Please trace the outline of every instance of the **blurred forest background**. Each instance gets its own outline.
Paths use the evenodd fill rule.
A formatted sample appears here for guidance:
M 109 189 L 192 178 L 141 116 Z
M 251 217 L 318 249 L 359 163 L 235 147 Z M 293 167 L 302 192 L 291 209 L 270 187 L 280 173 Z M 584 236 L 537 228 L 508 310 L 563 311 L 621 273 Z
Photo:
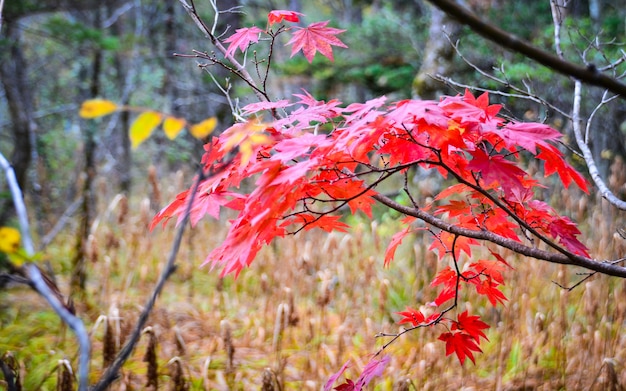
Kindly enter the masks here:
M 233 119 L 225 97 L 215 83 L 232 82 L 230 95 L 245 105 L 255 100 L 250 90 L 219 68 L 199 69 L 196 60 L 173 55 L 213 50 L 176 0 L 6 0 L 4 5 L 0 45 L 0 151 L 11 161 L 27 201 L 36 241 L 53 271 L 80 297 L 78 308 L 96 325 L 100 315 L 113 319 L 112 310 L 135 314 L 138 299 L 146 290 L 173 234 L 156 239 L 146 231 L 151 216 L 187 186 L 203 151 L 202 143 L 187 134 L 171 141 L 158 131 L 137 150 L 131 150 L 127 132 L 134 115 L 125 111 L 96 121 L 79 119 L 78 110 L 83 100 L 98 97 L 129 105 L 162 110 L 195 123 L 215 115 L 219 120 L 218 131 L 229 126 Z M 380 213 L 379 222 L 361 229 L 371 232 L 371 241 L 354 236 L 324 238 L 312 234 L 267 254 L 259 269 L 236 280 L 219 281 L 196 267 L 223 231 L 213 223 L 193 231 L 185 246 L 184 264 L 165 303 L 194 302 L 184 315 L 173 315 L 165 304 L 156 316 L 165 350 L 162 366 L 173 356 L 192 355 L 180 341 L 199 334 L 208 358 L 228 344 L 229 322 L 238 324 L 239 352 L 249 345 L 261 362 L 244 362 L 254 375 L 241 375 L 225 357 L 209 362 L 190 358 L 185 376 L 199 389 L 260 387 L 265 365 L 290 389 L 319 389 L 321 382 L 344 362 L 348 351 L 373 352 L 373 333 L 393 323 L 392 314 L 414 300 L 432 272 L 414 264 L 433 262 L 420 241 L 406 255 L 409 263 L 392 272 L 382 270 L 381 245 L 394 231 L 393 218 Z M 257 0 L 217 0 L 219 31 L 227 36 L 238 28 L 254 24 L 264 29 L 268 10 L 286 9 L 304 12 L 306 22 L 331 19 L 331 26 L 348 30 L 340 37 L 350 48 L 335 50 L 335 63 L 317 55 L 312 64 L 278 44 L 269 90 L 275 100 L 306 89 L 319 99 L 337 98 L 347 104 L 387 94 L 391 101 L 415 97 L 426 99 L 462 92 L 465 87 L 500 91 L 491 100 L 505 105 L 505 114 L 521 120 L 543 121 L 569 135 L 574 83 L 569 79 L 482 39 L 421 0 Z M 474 369 L 443 358 L 443 347 L 428 345 L 426 335 L 407 339 L 402 362 L 393 363 L 399 378 L 388 380 L 385 387 L 398 387 L 400 378 L 412 379 L 415 389 L 455 389 L 459 386 L 528 387 L 601 387 L 612 379 L 624 385 L 624 349 L 619 323 L 624 320 L 626 287 L 619 280 L 598 278 L 566 298 L 559 288 L 543 293 L 552 277 L 536 282 L 519 282 L 507 296 L 514 298 L 504 311 L 493 314 L 500 336 Z M 565 58 L 579 64 L 600 67 L 623 56 L 626 39 L 626 4 L 622 1 L 596 0 L 553 1 L 563 7 L 562 43 Z M 20 357 L 30 387 L 54 385 L 54 359 L 71 356 L 72 341 L 57 338 L 65 352 L 48 352 L 40 321 L 58 331 L 60 326 L 53 316 L 36 318 L 35 298 L 24 308 L 17 308 L 15 291 L 0 292 L 0 355 L 44 338 L 33 354 Z M 554 27 L 550 1 L 468 0 L 465 4 L 486 20 L 546 50 L 554 51 Z M 624 249 L 614 234 L 621 225 L 621 214 L 610 210 L 598 197 L 547 188 L 544 199 L 579 222 L 594 250 L 610 258 Z M 592 124 L 592 152 L 615 194 L 625 196 L 626 106 L 619 98 L 603 106 Z M 280 340 L 270 326 L 261 334 L 262 323 L 274 324 L 276 309 L 271 304 L 284 302 L 300 310 L 303 343 L 294 331 L 280 351 Z M 368 291 L 355 290 L 363 307 L 354 315 L 345 302 L 326 312 L 328 305 L 355 286 L 370 286 Z M 366 263 L 366 277 L 355 264 L 339 270 L 333 261 L 316 259 L 320 241 L 333 256 Z M 0 177 L 0 225 L 10 224 L 14 217 L 4 176 Z M 590 115 L 602 98 L 603 90 L 591 87 L 583 98 L 583 114 Z M 572 364 L 577 339 L 598 350 Z M 204 20 L 214 21 L 214 11 L 208 0 L 195 0 Z M 262 304 L 226 296 L 229 286 L 236 294 L 265 295 Z M 574 273 L 547 265 L 546 276 L 576 280 Z M 126 371 L 125 385 L 143 384 L 135 367 Z M 541 99 L 517 99 L 513 85 Z M 441 185 L 419 177 L 425 193 Z M 297 348 L 315 346 L 315 356 L 302 357 Z M 585 173 L 584 162 L 574 154 L 570 162 Z M 589 376 L 572 378 L 572 372 L 590 367 Z M 301 288 L 286 285 L 286 281 L 307 280 Z M 483 71 L 507 81 L 504 85 L 484 76 Z M 278 261 L 284 255 L 295 261 L 291 267 Z M 251 314 L 240 308 L 257 307 L 263 314 Z M 284 358 L 298 354 L 298 366 Z M 355 325 L 370 319 L 365 332 Z M 404 266 L 415 272 L 408 277 L 401 272 Z M 372 253 L 357 260 L 363 247 Z M 535 303 L 535 295 L 554 302 Z M 450 370 L 468 375 L 467 383 Z M 339 279 L 346 289 L 333 288 Z M 381 315 L 367 316 L 375 307 Z M 575 323 L 582 310 L 585 320 Z

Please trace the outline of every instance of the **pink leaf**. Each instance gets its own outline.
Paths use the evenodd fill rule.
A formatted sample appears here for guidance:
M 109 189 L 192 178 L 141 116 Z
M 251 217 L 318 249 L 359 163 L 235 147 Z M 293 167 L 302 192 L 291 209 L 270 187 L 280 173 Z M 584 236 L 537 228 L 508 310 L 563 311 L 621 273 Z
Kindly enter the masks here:
M 251 42 L 257 43 L 259 39 L 259 34 L 264 31 L 259 28 L 255 26 L 254 27 L 237 29 L 235 33 L 224 41 L 226 43 L 230 43 L 225 55 L 227 57 L 235 52 L 238 47 L 241 52 L 245 52 Z
M 324 387 L 324 391 L 328 391 L 331 390 L 332 386 L 335 382 L 345 371 L 349 366 L 350 362 L 350 360 L 348 360 L 341 368 L 341 369 L 330 377 L 329 378 Z
M 279 108 L 284 108 L 289 106 L 292 104 L 287 100 L 280 100 L 275 102 L 272 101 L 268 102 L 266 101 L 248 104 L 242 108 L 242 114 L 246 116 L 264 110 L 273 110 Z
M 382 375 L 385 368 L 390 362 L 390 356 L 387 355 L 379 360 L 371 360 L 365 367 L 361 375 L 356 382 L 356 389 L 360 390 L 367 385 L 372 381 L 374 377 L 378 377 Z
M 291 58 L 301 49 L 307 60 L 311 63 L 316 52 L 318 51 L 323 55 L 333 61 L 334 59 L 331 45 L 347 48 L 345 44 L 334 35 L 336 35 L 345 31 L 340 29 L 326 27 L 329 21 L 314 23 L 305 28 L 301 28 L 295 32 L 292 38 L 286 45 L 292 45 L 292 49 Z

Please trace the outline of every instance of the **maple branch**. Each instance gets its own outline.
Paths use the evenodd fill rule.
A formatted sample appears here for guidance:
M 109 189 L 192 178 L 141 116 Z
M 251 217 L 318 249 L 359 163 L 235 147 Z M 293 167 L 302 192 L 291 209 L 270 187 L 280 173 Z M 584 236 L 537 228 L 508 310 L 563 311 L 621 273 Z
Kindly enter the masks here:
M 626 99 L 626 85 L 613 78 L 602 73 L 592 64 L 588 66 L 581 66 L 564 60 L 553 54 L 532 45 L 510 33 L 482 20 L 471 11 L 452 0 L 428 0 L 435 6 L 456 19 L 462 24 L 467 26 L 483 37 L 505 48 L 523 55 L 530 59 L 566 76 L 570 76 L 588 84 L 605 88 L 619 95 Z
M 193 3 L 194 2 L 189 3 L 185 0 L 178 0 L 199 29 L 224 56 L 228 61 L 232 63 L 237 71 L 236 75 L 249 85 L 253 90 L 255 94 L 260 101 L 270 101 L 269 97 L 260 90 L 256 85 L 256 83 L 253 78 L 241 63 L 231 54 L 226 52 L 228 51 L 212 32 L 210 28 L 206 25 L 202 19 L 198 14 Z
M 457 181 L 473 189 L 486 197 L 498 207 L 504 211 L 522 227 L 535 236 L 540 240 L 550 247 L 568 257 L 577 256 L 563 247 L 555 243 L 539 232 L 505 205 L 501 200 L 494 196 L 488 191 L 478 185 L 478 179 L 476 178 L 476 185 L 466 180 L 454 171 L 444 163 L 440 162 L 438 165 L 447 170 L 450 174 L 454 176 Z
M 452 234 L 458 235 L 479 240 L 484 240 L 508 249 L 516 253 L 552 263 L 577 266 L 585 268 L 589 270 L 616 277 L 626 278 L 626 267 L 619 266 L 611 261 L 600 261 L 574 254 L 568 255 L 551 252 L 528 246 L 516 241 L 509 239 L 486 230 L 473 230 L 454 225 L 432 215 L 418 208 L 407 207 L 381 194 L 372 195 L 372 197 L 386 206 L 406 215 L 415 217 L 429 224 Z
M 196 196 L 197 190 L 201 182 L 206 179 L 213 173 L 210 172 L 206 173 L 200 167 L 198 175 L 192 186 L 191 191 L 180 226 L 176 233 L 166 264 L 163 269 L 152 293 L 148 299 L 140 315 L 136 325 L 123 348 L 120 351 L 115 359 L 107 369 L 98 382 L 90 391 L 104 391 L 117 379 L 119 371 L 131 354 L 136 346 L 140 338 L 145 325 L 158 297 L 170 276 L 174 273 L 177 267 L 176 261 L 185 228 L 190 218 L 190 213 Z

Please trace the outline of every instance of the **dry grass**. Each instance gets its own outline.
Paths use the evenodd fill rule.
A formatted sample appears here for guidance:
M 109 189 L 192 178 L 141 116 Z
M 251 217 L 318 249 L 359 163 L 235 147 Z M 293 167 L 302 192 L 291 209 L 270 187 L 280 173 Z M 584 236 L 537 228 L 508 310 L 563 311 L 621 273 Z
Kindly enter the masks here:
M 382 259 L 387 242 L 398 228 L 392 220 L 384 217 L 382 222 L 373 224 L 353 218 L 354 230 L 347 235 L 312 232 L 278 241 L 263 251 L 252 266 L 235 280 L 231 277 L 220 280 L 216 273 L 198 267 L 206 255 L 224 237 L 225 223 L 205 221 L 187 235 L 179 257 L 179 268 L 160 298 L 132 359 L 126 365 L 115 390 L 145 389 L 202 390 L 317 390 L 348 358 L 355 364 L 346 373 L 352 378 L 383 342 L 374 338 L 376 332 L 397 330 L 394 312 L 433 299 L 436 293 L 426 284 L 442 265 L 428 250 L 429 237 L 416 237 L 402 245 L 391 268 L 383 269 Z M 598 276 L 567 292 L 551 282 L 569 285 L 579 280 L 578 270 L 547 264 L 505 253 L 514 267 L 504 291 L 509 300 L 505 307 L 494 308 L 479 300 L 461 306 L 481 315 L 492 325 L 475 366 L 469 362 L 462 367 L 455 357 L 445 357 L 444 344 L 435 340 L 441 329 L 414 331 L 389 347 L 392 362 L 373 390 L 496 390 L 619 389 L 626 384 L 626 335 L 622 331 L 626 309 L 626 281 Z M 121 198 L 103 206 L 91 244 L 87 301 L 76 306 L 92 333 L 93 350 L 92 379 L 96 380 L 128 334 L 165 261 L 174 233 L 173 225 L 149 234 L 146 229 L 153 212 L 146 201 L 129 202 Z M 63 358 L 75 365 L 76 347 L 71 335 L 36 296 L 23 287 L 1 293 L 0 353 L 11 350 L 20 364 L 26 389 L 55 389 Z M 621 216 L 607 216 L 604 205 L 591 206 L 568 196 L 561 198 L 564 210 L 589 222 L 586 228 L 594 253 L 607 257 L 624 253 L 625 241 L 612 235 Z M 60 237 L 47 255 L 60 279 L 68 280 L 72 237 Z M 173 195 L 165 190 L 164 200 Z

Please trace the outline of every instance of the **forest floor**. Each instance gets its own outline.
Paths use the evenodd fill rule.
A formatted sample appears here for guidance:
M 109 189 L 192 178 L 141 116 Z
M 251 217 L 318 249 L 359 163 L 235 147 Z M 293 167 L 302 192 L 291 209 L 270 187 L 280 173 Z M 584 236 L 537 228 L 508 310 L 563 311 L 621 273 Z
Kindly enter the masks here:
M 346 376 L 355 379 L 366 362 L 386 340 L 374 337 L 379 332 L 398 332 L 397 311 L 431 301 L 438 292 L 427 284 L 444 265 L 429 250 L 429 235 L 406 238 L 389 268 L 382 267 L 386 245 L 399 226 L 394 217 L 381 213 L 376 224 L 357 217 L 347 218 L 353 229 L 347 234 L 329 234 L 313 231 L 282 239 L 264 249 L 254 263 L 236 279 L 231 276 L 219 279 L 219 272 L 199 265 L 224 236 L 227 222 L 205 221 L 186 233 L 178 258 L 178 269 L 159 298 L 144 334 L 113 390 L 146 389 L 148 381 L 158 382 L 158 389 L 169 389 L 178 367 L 192 390 L 260 390 L 265 380 L 267 390 L 320 390 L 329 376 L 351 359 Z M 626 313 L 626 281 L 596 275 L 570 291 L 555 284 L 572 285 L 581 280 L 580 270 L 543 263 L 499 251 L 515 269 L 506 272 L 506 305 L 495 308 L 466 291 L 460 309 L 482 315 L 491 326 L 475 365 L 469 360 L 462 366 L 454 355 L 446 357 L 444 343 L 436 339 L 442 330 L 419 329 L 405 335 L 384 350 L 392 359 L 382 378 L 375 379 L 368 390 L 502 390 L 612 389 L 616 385 L 626 386 L 626 333 L 622 332 Z M 174 223 L 150 232 L 147 228 L 154 213 L 146 200 L 127 203 L 120 196 L 108 205 L 101 205 L 90 243 L 87 290 L 84 299 L 76 302 L 77 311 L 89 329 L 93 343 L 91 377 L 94 382 L 102 372 L 106 356 L 123 344 L 154 286 L 175 237 Z M 10 350 L 20 363 L 25 390 L 55 390 L 59 360 L 68 359 L 75 366 L 77 347 L 72 334 L 36 294 L 23 286 L 0 291 L 0 354 Z M 623 251 L 615 248 L 612 222 L 603 222 L 602 205 L 583 211 L 589 237 L 582 242 L 592 243 L 591 251 L 602 258 L 608 250 Z M 58 237 L 45 254 L 66 293 L 75 238 L 68 233 Z M 151 335 L 156 336 L 157 379 L 149 379 L 145 357 Z

